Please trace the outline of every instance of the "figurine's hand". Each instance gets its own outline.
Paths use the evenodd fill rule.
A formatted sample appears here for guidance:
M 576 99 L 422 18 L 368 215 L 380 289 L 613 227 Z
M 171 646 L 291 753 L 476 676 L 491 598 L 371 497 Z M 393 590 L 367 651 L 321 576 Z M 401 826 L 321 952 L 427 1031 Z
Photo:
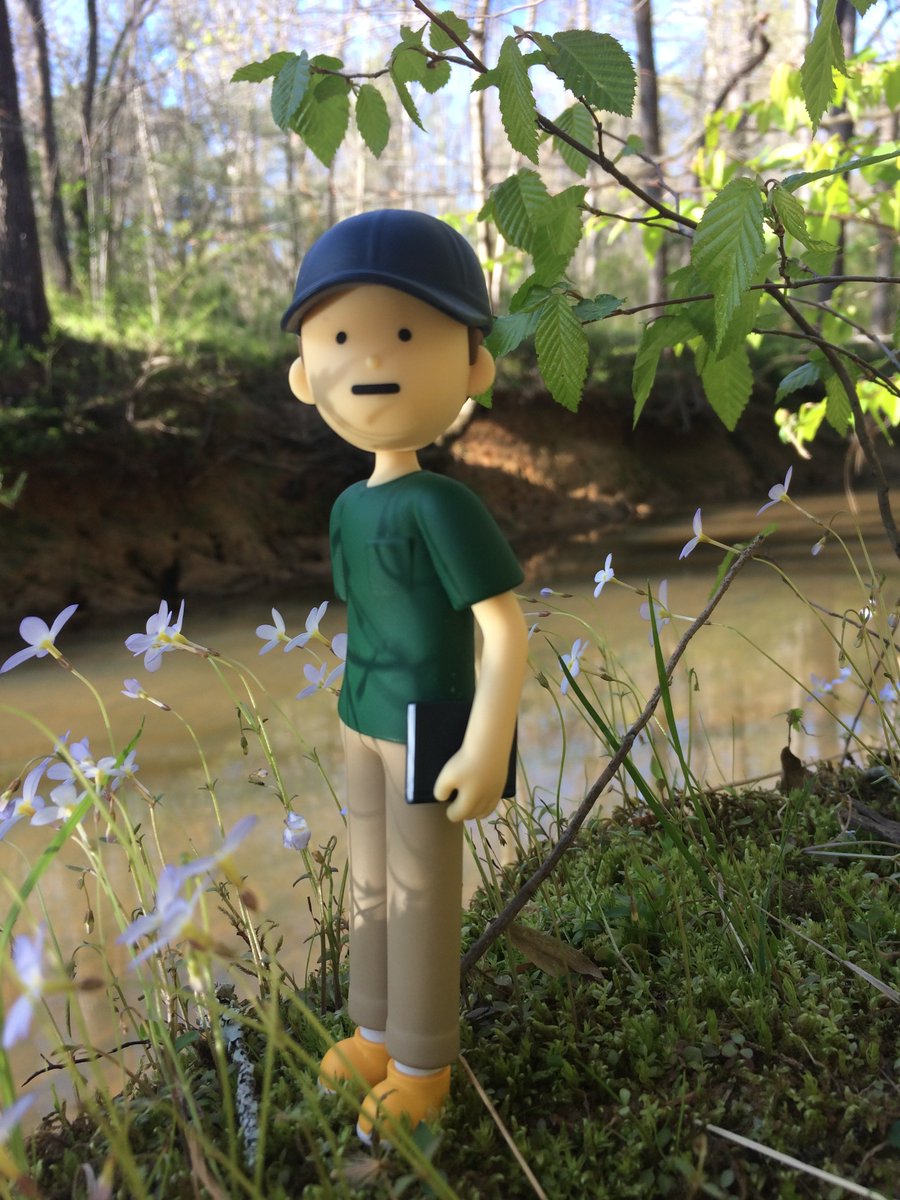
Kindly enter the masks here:
M 434 789 L 435 799 L 441 802 L 449 802 L 446 815 L 451 821 L 458 822 L 473 819 L 485 819 L 494 811 L 501 797 L 507 771 L 508 757 L 501 758 L 498 766 L 495 753 L 473 753 L 464 746 L 449 759 L 438 776 Z

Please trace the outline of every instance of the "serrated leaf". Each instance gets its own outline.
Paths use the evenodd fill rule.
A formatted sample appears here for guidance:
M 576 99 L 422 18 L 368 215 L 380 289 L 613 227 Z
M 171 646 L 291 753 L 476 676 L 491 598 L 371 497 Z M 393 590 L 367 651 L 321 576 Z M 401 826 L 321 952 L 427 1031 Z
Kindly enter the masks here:
M 805 106 L 814 130 L 817 128 L 834 95 L 835 89 L 833 70 L 837 68 L 845 73 L 843 45 L 836 19 L 836 0 L 822 0 L 818 21 L 812 37 L 806 49 L 801 69 L 801 84 Z
M 484 344 L 495 359 L 510 353 L 527 339 L 534 336 L 540 316 L 540 310 L 523 311 L 496 318 L 490 333 L 485 339 Z
M 429 94 L 434 94 L 443 88 L 449 81 L 451 77 L 451 67 L 448 61 L 427 59 L 424 73 L 420 82 L 424 90 Z
M 530 311 L 540 308 L 548 297 L 553 294 L 552 289 L 537 283 L 534 274 L 527 277 L 512 296 L 509 305 L 511 313 L 523 311 Z
M 231 77 L 231 82 L 240 82 L 244 81 L 258 83 L 268 78 L 275 78 L 287 62 L 296 56 L 291 52 L 281 51 L 271 55 L 263 61 L 251 63 L 237 69 Z
M 770 192 L 770 203 L 773 212 L 786 232 L 804 245 L 808 245 L 810 236 L 806 226 L 804 207 L 794 194 L 777 185 Z
M 718 358 L 708 355 L 700 373 L 703 388 L 711 407 L 729 431 L 733 431 L 749 399 L 753 385 L 753 376 L 746 344 L 741 345 L 727 357 Z
M 536 230 L 542 222 L 542 215 L 548 208 L 550 199 L 543 181 L 537 173 L 529 169 L 522 169 L 499 185 L 493 192 L 494 213 L 498 229 L 508 243 L 526 251 L 530 251 Z
M 441 26 L 432 21 L 429 30 L 429 40 L 432 47 L 436 52 L 442 53 L 455 48 L 458 44 Z M 441 22 L 456 35 L 461 42 L 467 41 L 470 35 L 470 29 L 466 20 L 455 15 L 452 11 L 447 10 L 437 14 Z
M 470 88 L 471 93 L 476 93 L 487 90 L 490 86 L 499 86 L 499 71 L 495 68 L 486 71 L 478 75 Z
M 695 232 L 692 248 L 691 261 L 701 278 L 714 293 L 717 337 L 721 341 L 753 277 L 764 250 L 763 229 L 763 200 L 756 182 L 746 178 L 735 178 L 730 181 L 707 207 Z
M 588 367 L 588 351 L 587 340 L 581 325 L 565 298 L 558 294 L 552 294 L 543 306 L 535 333 L 535 347 L 540 371 L 555 401 L 571 411 L 578 411 Z
M 574 310 L 576 316 L 582 323 L 600 320 L 609 316 L 620 308 L 623 302 L 620 298 L 610 294 L 599 294 L 592 299 L 583 299 L 576 304 Z
M 574 95 L 583 99 L 594 109 L 616 113 L 628 117 L 632 113 L 636 83 L 636 77 L 631 59 L 618 41 L 610 35 L 597 33 L 591 30 L 571 30 L 556 33 L 549 39 L 556 52 L 552 57 L 548 55 L 547 65 L 565 84 Z
M 309 88 L 290 125 L 324 166 L 329 167 L 348 129 L 350 112 L 349 85 L 346 80 L 333 76 L 323 76 L 317 84 Z
M 408 26 L 401 24 L 400 31 L 402 43 L 407 46 L 420 47 L 424 47 L 424 34 L 426 26 L 423 26 L 418 29 L 414 29 Z
M 376 158 L 380 156 L 387 144 L 390 132 L 390 118 L 385 100 L 377 86 L 366 83 L 361 86 L 357 95 L 355 113 L 357 126 L 360 134 L 369 150 Z
M 878 1 L 876 0 L 851 0 L 851 2 L 858 13 L 862 16 Z
M 545 208 L 539 215 L 540 222 L 534 230 L 530 248 L 535 268 L 535 275 L 538 282 L 551 286 L 556 283 L 565 271 L 581 239 L 583 229 L 582 210 L 586 189 L 583 185 L 576 185 L 550 198 Z
M 596 135 L 595 127 L 590 114 L 583 104 L 577 103 L 568 108 L 556 118 L 554 124 L 571 137 L 588 148 L 592 148 Z M 584 177 L 590 161 L 585 155 L 561 138 L 554 136 L 554 147 L 570 169 L 578 175 Z
M 271 99 L 271 112 L 276 125 L 281 129 L 286 129 L 299 108 L 308 89 L 310 81 L 310 65 L 308 56 L 305 50 L 298 56 L 293 56 L 282 68 L 274 80 Z
M 513 946 L 529 961 L 550 976 L 557 977 L 571 971 L 602 981 L 605 977 L 599 966 L 579 950 L 562 940 L 515 921 L 509 928 L 508 935 Z
M 653 385 L 661 352 L 664 348 L 674 346 L 690 339 L 694 332 L 691 324 L 683 315 L 673 316 L 663 316 L 645 326 L 636 353 L 633 367 L 632 386 L 635 403 L 633 422 L 636 426 Z
M 819 364 L 812 362 L 806 362 L 793 370 L 783 378 L 776 391 L 775 403 L 798 391 L 812 386 L 819 382 L 821 374 Z
M 391 73 L 391 77 L 402 105 L 407 114 L 410 118 L 423 132 L 427 132 L 419 114 L 418 110 L 406 84 L 402 79 L 395 76 L 392 66 Z
M 391 57 L 390 72 L 393 79 L 404 83 L 415 82 L 421 83 L 427 66 L 426 56 L 421 52 L 405 45 L 395 48 Z
M 858 158 L 831 168 L 825 168 L 817 171 L 796 173 L 786 177 L 779 186 L 783 189 L 792 192 L 807 184 L 827 177 L 845 174 L 853 170 L 891 160 L 900 156 L 900 150 L 893 150 L 884 153 Z
M 533 162 L 538 163 L 538 145 L 537 112 L 531 81 L 518 44 L 514 37 L 509 36 L 504 39 L 499 55 L 497 68 L 498 74 L 499 104 L 502 122 L 511 146 Z
M 852 411 L 849 399 L 842 383 L 834 372 L 828 372 L 824 379 L 826 395 L 826 408 L 825 417 L 828 422 L 841 436 L 845 436 L 852 422 Z

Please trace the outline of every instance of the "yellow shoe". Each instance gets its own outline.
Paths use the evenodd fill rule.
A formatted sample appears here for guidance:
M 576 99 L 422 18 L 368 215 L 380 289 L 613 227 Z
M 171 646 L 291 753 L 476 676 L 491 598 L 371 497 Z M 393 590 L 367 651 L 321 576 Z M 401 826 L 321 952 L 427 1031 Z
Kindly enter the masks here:
M 451 1071 L 449 1065 L 429 1076 L 410 1076 L 399 1070 L 392 1058 L 387 1065 L 386 1078 L 369 1092 L 363 1101 L 357 1126 L 357 1135 L 369 1145 L 376 1127 L 383 1138 L 389 1141 L 393 1130 L 406 1118 L 413 1129 L 422 1121 L 428 1121 L 436 1117 L 449 1093 Z
M 325 1091 L 334 1092 L 341 1085 L 352 1085 L 361 1095 L 367 1089 L 381 1082 L 387 1074 L 389 1056 L 384 1044 L 367 1040 L 357 1028 L 352 1036 L 339 1041 L 327 1051 L 320 1064 L 318 1079 L 319 1086 Z

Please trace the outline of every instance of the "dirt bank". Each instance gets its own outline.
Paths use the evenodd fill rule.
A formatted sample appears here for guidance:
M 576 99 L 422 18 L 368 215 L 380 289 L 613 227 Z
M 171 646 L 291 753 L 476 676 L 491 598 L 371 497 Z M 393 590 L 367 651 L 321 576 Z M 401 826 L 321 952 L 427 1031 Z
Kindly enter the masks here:
M 65 603 L 78 602 L 82 621 L 112 613 L 155 609 L 160 599 L 225 597 L 267 588 L 274 593 L 328 579 L 326 532 L 329 507 L 338 490 L 367 471 L 367 457 L 349 450 L 323 426 L 316 414 L 288 399 L 274 381 L 269 393 L 213 405 L 206 399 L 194 419 L 186 419 L 183 402 L 177 423 L 119 414 L 105 426 L 66 440 L 64 449 L 4 463 L 12 478 L 20 468 L 29 474 L 16 507 L 2 510 L 0 629 L 7 633 L 29 612 L 50 618 Z M 467 482 L 486 499 L 531 573 L 564 569 L 567 556 L 604 541 L 611 530 L 662 511 L 689 515 L 698 504 L 763 495 L 796 457 L 778 441 L 768 408 L 751 409 L 732 435 L 708 411 L 663 422 L 648 413 L 634 432 L 629 409 L 588 397 L 577 415 L 564 411 L 545 398 L 499 395 L 491 412 L 480 411 L 456 442 L 425 452 L 426 464 Z M 811 462 L 796 464 L 796 476 L 806 490 L 839 486 L 844 450 L 836 440 L 824 440 Z

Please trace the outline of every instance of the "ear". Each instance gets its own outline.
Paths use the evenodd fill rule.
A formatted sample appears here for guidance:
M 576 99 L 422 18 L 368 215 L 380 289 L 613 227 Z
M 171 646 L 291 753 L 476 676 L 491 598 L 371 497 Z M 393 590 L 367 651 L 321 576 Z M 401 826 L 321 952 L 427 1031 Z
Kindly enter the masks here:
M 468 390 L 468 395 L 472 397 L 477 396 L 488 390 L 494 381 L 496 371 L 494 359 L 482 344 L 478 349 L 475 361 L 470 367 Z
M 308 377 L 302 358 L 298 357 L 292 364 L 289 370 L 288 379 L 290 388 L 295 397 L 303 403 L 313 405 L 315 402 L 309 382 Z

